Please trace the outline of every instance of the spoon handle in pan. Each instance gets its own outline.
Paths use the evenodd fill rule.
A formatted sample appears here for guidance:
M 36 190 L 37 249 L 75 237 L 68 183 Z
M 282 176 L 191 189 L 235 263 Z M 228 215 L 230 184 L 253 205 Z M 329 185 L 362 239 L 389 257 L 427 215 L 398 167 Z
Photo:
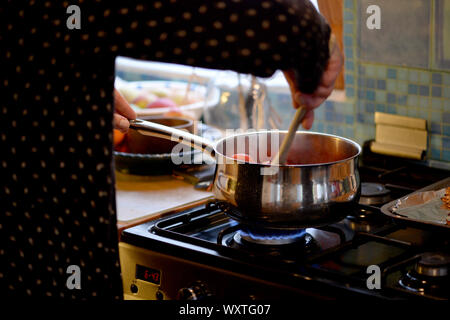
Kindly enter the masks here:
M 130 120 L 130 129 L 133 129 L 144 135 L 161 138 L 173 141 L 184 144 L 208 153 L 214 157 L 215 149 L 214 143 L 204 138 L 190 133 L 186 131 L 166 126 L 156 123 L 150 121 L 146 121 L 139 119 L 134 120 Z
M 275 157 L 274 157 L 271 164 L 278 165 L 282 165 L 286 163 L 287 157 L 289 151 L 297 130 L 305 115 L 307 110 L 304 107 L 300 106 L 297 110 L 291 123 L 288 132 L 283 140 L 279 150 Z

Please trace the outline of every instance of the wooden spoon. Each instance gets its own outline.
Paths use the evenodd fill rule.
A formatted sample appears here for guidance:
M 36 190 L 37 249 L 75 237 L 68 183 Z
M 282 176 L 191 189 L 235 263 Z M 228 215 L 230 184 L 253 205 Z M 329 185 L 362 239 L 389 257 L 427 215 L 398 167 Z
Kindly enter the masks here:
M 287 157 L 289 151 L 297 130 L 305 115 L 307 110 L 304 107 L 300 106 L 297 110 L 292 121 L 288 130 L 287 134 L 283 140 L 278 152 L 273 159 L 271 163 L 273 165 L 282 165 L 286 163 Z

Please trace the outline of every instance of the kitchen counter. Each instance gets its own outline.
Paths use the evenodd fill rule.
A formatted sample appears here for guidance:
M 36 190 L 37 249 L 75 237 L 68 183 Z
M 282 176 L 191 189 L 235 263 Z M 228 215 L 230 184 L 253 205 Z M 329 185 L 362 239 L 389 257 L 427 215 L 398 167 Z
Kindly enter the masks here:
M 193 185 L 183 180 L 177 179 L 170 175 L 164 176 L 144 176 L 130 175 L 116 172 L 116 192 L 117 222 L 119 230 L 133 226 L 143 222 L 158 218 L 169 212 L 172 212 L 178 208 L 184 208 L 195 205 L 200 202 L 213 196 L 211 192 L 195 189 Z

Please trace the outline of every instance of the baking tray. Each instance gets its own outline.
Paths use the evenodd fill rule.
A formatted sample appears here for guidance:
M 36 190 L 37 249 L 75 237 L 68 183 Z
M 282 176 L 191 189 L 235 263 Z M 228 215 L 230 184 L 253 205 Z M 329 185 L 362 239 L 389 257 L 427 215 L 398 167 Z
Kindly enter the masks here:
M 423 188 L 418 190 L 403 197 L 392 201 L 382 206 L 381 209 L 382 213 L 395 219 L 401 220 L 407 222 L 416 224 L 416 223 L 429 225 L 444 228 L 450 229 L 450 225 L 443 224 L 439 223 L 435 223 L 428 221 L 414 219 L 396 214 L 392 210 L 398 200 L 402 200 L 411 195 L 419 192 L 430 191 L 435 191 L 450 186 L 450 177 Z

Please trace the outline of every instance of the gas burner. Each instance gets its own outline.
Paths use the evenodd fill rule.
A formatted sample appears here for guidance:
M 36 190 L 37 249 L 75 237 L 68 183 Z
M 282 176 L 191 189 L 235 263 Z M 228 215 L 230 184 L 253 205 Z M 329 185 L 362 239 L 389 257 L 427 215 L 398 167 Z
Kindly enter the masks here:
M 353 231 L 362 232 L 370 232 L 383 226 L 387 220 L 386 216 L 383 215 L 378 208 L 363 205 L 359 205 L 353 212 L 346 217 L 346 223 Z
M 239 225 L 229 229 L 234 232 L 224 243 L 229 247 L 236 248 L 250 252 L 252 254 L 260 254 L 274 257 L 288 263 L 294 262 L 299 256 L 303 254 L 305 255 L 313 252 L 319 249 L 319 246 L 311 235 L 304 230 L 289 231 L 271 230 L 259 230 L 251 229 L 250 232 L 246 226 Z
M 450 291 L 449 273 L 450 261 L 450 256 L 442 253 L 437 253 L 429 252 L 421 255 L 420 259 L 415 265 L 414 269 L 408 271 L 406 275 L 399 280 L 399 285 L 408 290 L 421 294 L 439 294 L 448 295 Z
M 283 245 L 295 243 L 303 240 L 306 233 L 305 229 L 295 230 L 274 230 L 262 229 L 246 227 L 238 231 L 234 236 L 236 241 L 241 241 L 259 245 Z
M 450 256 L 444 254 L 438 253 L 429 252 L 422 255 L 421 260 L 417 263 L 416 267 L 416 271 L 418 274 L 430 277 L 444 277 L 449 275 L 450 260 Z
M 391 200 L 390 190 L 386 188 L 381 184 L 376 183 L 361 182 L 361 194 L 360 198 L 359 203 L 365 205 L 378 205 L 383 204 Z

